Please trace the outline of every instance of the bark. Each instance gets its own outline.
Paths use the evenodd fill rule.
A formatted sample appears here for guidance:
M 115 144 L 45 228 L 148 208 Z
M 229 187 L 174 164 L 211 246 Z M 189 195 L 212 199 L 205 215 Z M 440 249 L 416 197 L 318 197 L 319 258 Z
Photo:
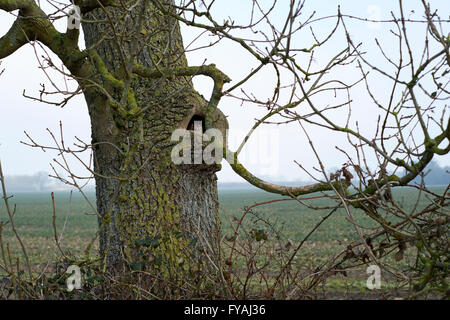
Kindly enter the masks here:
M 217 220 L 218 204 L 216 171 L 220 169 L 220 165 L 175 165 L 170 158 L 174 143 L 169 140 L 174 129 L 182 127 L 186 128 L 193 115 L 205 115 L 206 102 L 194 89 L 190 78 L 184 77 L 149 79 L 133 76 L 130 80 L 130 87 L 133 91 L 137 106 L 146 111 L 138 117 L 124 117 L 101 95 L 85 93 L 91 120 L 94 157 L 94 168 L 96 172 L 96 191 L 100 233 L 100 251 L 106 265 L 111 270 L 122 270 L 127 266 L 152 267 L 167 270 L 180 267 L 186 260 L 184 256 L 197 240 L 206 248 L 205 242 L 212 242 L 213 248 L 218 229 Z M 127 81 L 128 77 L 124 67 L 128 61 L 128 57 L 138 50 L 136 61 L 146 67 L 170 68 L 187 65 L 178 21 L 160 13 L 148 3 L 146 9 L 139 6 L 132 10 L 131 17 L 125 19 L 120 9 L 95 10 L 83 18 L 91 20 L 107 20 L 103 23 L 83 23 L 86 47 L 94 46 L 108 69 L 116 78 Z M 123 101 L 123 90 L 112 90 L 115 99 Z M 141 30 L 137 38 L 136 27 Z

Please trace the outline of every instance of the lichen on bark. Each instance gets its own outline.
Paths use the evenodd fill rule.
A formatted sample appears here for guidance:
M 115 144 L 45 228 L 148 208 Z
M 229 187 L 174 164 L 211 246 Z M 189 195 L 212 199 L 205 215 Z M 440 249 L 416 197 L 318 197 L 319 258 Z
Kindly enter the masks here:
M 218 231 L 217 220 L 218 211 L 216 165 L 206 165 L 178 166 L 172 163 L 170 156 L 174 143 L 169 140 L 173 130 L 182 126 L 193 113 L 205 112 L 207 103 L 194 89 L 190 78 L 185 76 L 149 78 L 133 75 L 130 80 L 123 68 L 127 61 L 120 60 L 133 54 L 133 49 L 129 42 L 134 41 L 138 43 L 139 53 L 135 62 L 146 67 L 180 68 L 188 66 L 177 20 L 161 14 L 149 2 L 144 10 L 139 6 L 133 9 L 129 17 L 125 18 L 120 9 L 111 8 L 94 10 L 83 17 L 87 20 L 106 21 L 102 23 L 84 23 L 83 28 L 87 48 L 94 46 L 102 64 L 97 63 L 97 69 L 103 70 L 103 80 L 112 84 L 110 94 L 115 101 L 121 101 L 123 83 L 129 80 L 131 99 L 136 105 L 125 104 L 126 113 L 120 112 L 106 100 L 91 96 L 86 97 L 91 118 L 94 151 L 97 191 L 97 205 L 100 216 L 100 250 L 106 265 L 110 269 L 137 268 L 155 268 L 166 274 L 175 269 L 182 270 L 189 257 L 188 253 L 197 251 L 199 247 L 192 243 L 213 242 Z M 141 34 L 136 38 L 134 22 L 143 11 L 143 29 L 148 37 Z M 108 21 L 115 21 L 114 31 Z M 104 177 L 122 177 L 123 179 L 109 179 Z M 111 74 L 115 79 L 108 79 Z M 106 224 L 104 217 L 108 217 Z

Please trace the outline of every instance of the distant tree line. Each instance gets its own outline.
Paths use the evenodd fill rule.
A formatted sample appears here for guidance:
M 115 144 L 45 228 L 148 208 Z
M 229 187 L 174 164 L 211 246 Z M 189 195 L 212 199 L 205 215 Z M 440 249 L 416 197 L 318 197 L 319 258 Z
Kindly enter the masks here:
M 428 166 L 423 173 L 424 175 L 424 179 L 425 185 L 446 185 L 450 184 L 450 166 L 441 167 L 436 161 L 432 161 Z M 421 183 L 422 178 L 418 176 L 411 183 Z
M 450 166 L 441 167 L 436 161 L 432 161 L 428 166 L 423 173 L 425 175 L 424 178 L 425 185 L 430 186 L 435 186 L 448 185 L 450 182 Z M 221 183 L 219 180 L 219 189 L 225 190 L 246 188 L 247 189 L 253 189 L 257 190 L 257 188 L 247 184 L 248 183 L 235 182 L 231 182 Z M 273 181 L 273 183 L 280 184 L 288 186 L 305 185 L 312 182 L 310 181 L 292 181 L 288 182 L 284 181 Z M 417 176 L 411 183 L 412 184 L 421 183 L 421 177 Z M 338 167 L 330 168 L 330 173 L 336 171 Z
M 37 192 L 56 191 L 68 189 L 65 185 L 54 179 L 50 178 L 47 172 L 40 171 L 35 174 L 31 175 L 14 175 L 6 176 L 5 179 L 6 185 L 8 192 Z
M 5 178 L 7 185 L 8 191 L 13 192 L 36 192 L 55 191 L 67 189 L 67 187 L 54 179 L 49 177 L 48 173 L 42 171 L 32 175 L 16 175 L 6 176 Z M 424 173 L 425 174 L 424 179 L 426 185 L 446 185 L 450 183 L 450 166 L 441 167 L 437 162 L 432 161 L 429 165 Z M 219 183 L 219 189 L 232 189 L 245 187 L 247 188 L 252 187 L 245 183 L 234 182 L 230 183 Z M 421 179 L 422 178 L 418 177 L 411 183 L 420 183 Z M 291 182 L 290 184 L 296 185 L 300 182 Z

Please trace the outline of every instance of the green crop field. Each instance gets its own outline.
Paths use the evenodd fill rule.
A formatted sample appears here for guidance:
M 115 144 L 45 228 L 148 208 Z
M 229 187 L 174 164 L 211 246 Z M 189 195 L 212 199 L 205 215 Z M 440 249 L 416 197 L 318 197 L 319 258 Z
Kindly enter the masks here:
M 22 238 L 34 267 L 38 270 L 55 260 L 58 252 L 55 245 L 53 223 L 53 209 L 51 195 L 47 193 L 17 193 L 10 199 L 10 203 L 15 205 L 15 213 L 14 220 L 19 234 Z M 330 210 L 317 211 L 301 205 L 296 201 L 283 201 L 256 207 L 244 220 L 244 224 L 247 229 L 255 228 L 270 231 L 277 230 L 282 237 L 283 241 L 289 239 L 295 243 L 301 241 Z M 86 247 L 95 236 L 97 228 L 97 218 L 88 202 L 78 192 L 55 192 L 56 224 L 57 234 L 61 239 L 61 247 L 75 255 L 81 255 Z M 348 220 L 346 213 L 342 210 L 338 210 L 311 236 L 297 258 L 304 265 L 314 265 L 323 261 L 344 248 L 350 241 L 358 239 L 352 224 Z M 250 189 L 233 189 L 219 191 L 220 213 L 223 235 L 230 235 L 232 231 L 231 226 L 234 217 L 241 217 L 245 208 L 257 203 L 282 198 L 262 191 Z M 411 210 L 417 202 L 417 190 L 410 188 L 395 191 L 395 198 L 403 205 L 406 210 Z M 9 244 L 11 255 L 15 257 L 21 257 L 21 252 L 18 243 L 12 232 L 10 224 L 6 224 L 3 228 L 3 242 Z M 359 211 L 353 210 L 354 219 L 363 231 L 368 231 L 375 225 L 372 220 Z M 319 206 L 331 206 L 334 202 L 328 199 L 307 200 L 308 205 Z M 0 219 L 4 224 L 8 219 L 4 204 L 0 208 Z M 419 207 L 426 205 L 429 201 L 422 196 L 419 203 Z M 88 193 L 89 200 L 95 205 L 95 193 Z M 441 192 L 444 187 L 434 187 L 432 191 Z M 97 243 L 94 244 L 92 255 L 96 252 Z

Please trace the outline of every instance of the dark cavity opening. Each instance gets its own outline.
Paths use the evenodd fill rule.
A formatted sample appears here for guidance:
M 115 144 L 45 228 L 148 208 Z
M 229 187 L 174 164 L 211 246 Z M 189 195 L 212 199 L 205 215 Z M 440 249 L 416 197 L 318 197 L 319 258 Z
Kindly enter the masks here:
M 205 126 L 206 128 L 205 121 L 205 117 L 204 117 L 200 115 L 194 115 L 191 119 L 187 127 L 187 130 L 194 131 L 195 127 L 195 123 L 197 122 L 201 122 L 202 133 L 205 133 Z M 198 124 L 197 125 L 198 127 Z

